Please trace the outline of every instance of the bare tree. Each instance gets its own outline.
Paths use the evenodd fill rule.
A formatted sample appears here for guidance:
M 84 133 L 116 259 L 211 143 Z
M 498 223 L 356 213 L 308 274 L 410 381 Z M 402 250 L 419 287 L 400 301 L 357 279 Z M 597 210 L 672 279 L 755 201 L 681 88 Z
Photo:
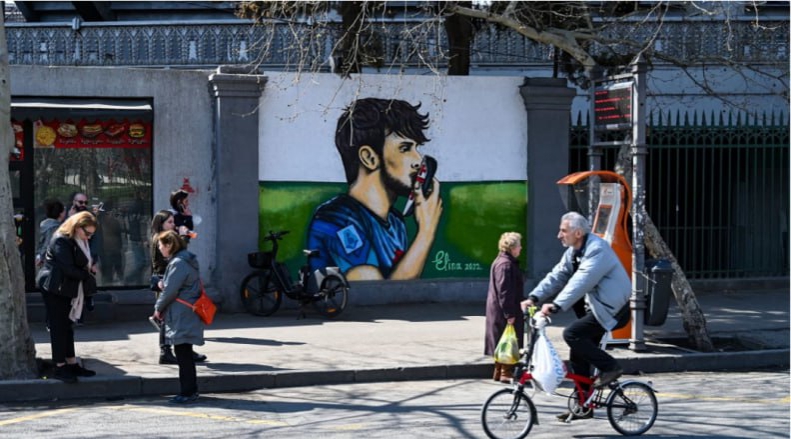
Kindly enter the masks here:
M 4 22 L 0 22 L 0 120 L 6 121 L 0 124 L 0 144 L 4 145 L 0 150 L 3 161 L 0 167 L 0 212 L 4 212 L 0 217 L 0 233 L 2 237 L 0 248 L 2 255 L 0 259 L 0 323 L 0 367 L 0 379 L 19 379 L 36 377 L 35 346 L 32 340 L 28 327 L 23 273 L 20 254 L 15 241 L 16 233 L 12 215 L 13 209 L 9 170 L 9 158 L 14 141 L 10 121 L 10 75 Z
M 588 88 L 593 68 L 604 68 L 607 73 L 617 73 L 639 56 L 648 62 L 675 66 L 685 73 L 701 90 L 720 98 L 700 67 L 715 65 L 744 74 L 748 72 L 771 83 L 778 93 L 788 98 L 788 76 L 787 61 L 778 60 L 775 68 L 756 68 L 735 49 L 749 43 L 739 40 L 730 27 L 730 14 L 735 7 L 750 12 L 749 2 L 718 2 L 700 3 L 679 1 L 635 2 L 539 1 L 508 1 L 426 2 L 411 11 L 420 17 L 408 20 L 408 12 L 397 10 L 388 2 L 270 2 L 241 2 L 239 14 L 271 29 L 286 24 L 297 40 L 283 50 L 296 62 L 285 68 L 301 72 L 327 70 L 347 76 L 361 71 L 361 67 L 390 67 L 399 62 L 419 66 L 439 74 L 439 65 L 446 63 L 448 75 L 469 74 L 471 55 L 470 50 L 479 29 L 489 28 L 516 33 L 547 48 L 552 55 L 554 76 L 563 75 L 579 87 Z M 683 272 L 647 214 L 646 246 L 653 255 L 671 259 L 675 272 L 673 287 L 689 337 L 699 350 L 710 351 L 713 347 L 706 328 L 705 317 Z M 724 36 L 724 49 L 713 53 L 702 51 L 689 51 L 680 56 L 664 43 L 666 18 L 669 13 L 716 17 Z M 381 44 L 386 22 L 401 16 L 397 38 L 400 42 L 398 53 L 386 53 Z M 631 166 L 628 150 L 623 150 L 617 168 L 630 182 Z M 752 9 L 756 14 L 754 34 L 777 32 L 759 23 L 758 4 L 753 2 Z M 437 42 L 440 27 L 448 38 L 447 53 Z M 274 48 L 264 42 L 262 53 L 270 54 Z M 329 48 L 323 47 L 321 41 L 334 41 Z M 429 44 L 433 37 L 434 47 Z

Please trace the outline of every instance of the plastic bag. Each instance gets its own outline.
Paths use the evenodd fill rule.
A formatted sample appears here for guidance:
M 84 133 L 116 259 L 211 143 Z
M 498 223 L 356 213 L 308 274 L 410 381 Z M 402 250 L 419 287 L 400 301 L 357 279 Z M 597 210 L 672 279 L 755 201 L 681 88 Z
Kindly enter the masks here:
M 566 374 L 566 367 L 552 344 L 546 335 L 544 330 L 541 329 L 535 344 L 531 364 L 533 365 L 532 376 L 541 389 L 547 393 L 552 394 L 557 388 L 563 380 Z
M 494 354 L 494 361 L 498 363 L 509 365 L 516 364 L 519 358 L 519 347 L 518 342 L 513 324 L 508 324 L 499 341 Z

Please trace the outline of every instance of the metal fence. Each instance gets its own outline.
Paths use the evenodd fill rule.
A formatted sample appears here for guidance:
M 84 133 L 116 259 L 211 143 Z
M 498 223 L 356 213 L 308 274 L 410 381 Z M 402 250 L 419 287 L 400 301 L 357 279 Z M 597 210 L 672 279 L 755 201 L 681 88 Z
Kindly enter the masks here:
M 179 67 L 192 68 L 222 65 L 243 65 L 290 69 L 309 65 L 329 69 L 329 57 L 340 36 L 338 27 L 330 29 L 317 41 L 299 42 L 300 33 L 309 29 L 291 28 L 284 24 L 254 25 L 248 20 L 172 21 L 93 23 L 6 23 L 9 63 L 26 65 Z M 789 60 L 789 21 L 785 19 L 762 21 L 757 27 L 753 16 L 727 20 L 666 20 L 661 23 L 615 23 L 607 29 L 614 36 L 628 35 L 643 40 L 653 40 L 654 47 L 680 59 L 724 59 L 740 63 L 783 63 Z M 370 28 L 381 50 L 381 64 L 383 69 L 428 64 L 441 67 L 447 64 L 448 42 L 440 20 L 413 20 L 376 23 Z M 552 47 L 537 43 L 515 32 L 492 25 L 479 28 L 471 48 L 472 67 L 528 66 L 552 63 Z
M 789 276 L 789 128 L 787 116 L 783 114 L 759 115 L 736 114 L 715 117 L 697 113 L 672 115 L 655 113 L 651 117 L 647 129 L 647 142 L 649 150 L 646 167 L 646 210 L 687 275 L 694 279 L 704 279 Z M 572 128 L 571 139 L 572 146 L 570 169 L 574 172 L 588 169 L 587 152 L 588 128 L 579 117 Z M 615 169 L 618 149 L 605 148 L 602 164 L 603 169 Z

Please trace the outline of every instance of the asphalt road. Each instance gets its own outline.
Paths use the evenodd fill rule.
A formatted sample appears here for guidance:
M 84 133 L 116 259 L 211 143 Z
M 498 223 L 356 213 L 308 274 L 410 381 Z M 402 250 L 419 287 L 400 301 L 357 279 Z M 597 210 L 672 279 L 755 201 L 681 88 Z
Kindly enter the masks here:
M 485 438 L 480 423 L 480 408 L 487 396 L 503 386 L 493 382 L 478 380 L 446 380 L 398 382 L 269 389 L 240 394 L 214 394 L 202 396 L 198 403 L 186 406 L 175 406 L 167 403 L 165 398 L 146 398 L 115 401 L 95 400 L 0 405 L 0 438 L 97 438 L 101 437 L 158 438 L 219 437 L 255 438 L 260 437 L 294 438 L 299 437 L 364 438 Z M 645 438 L 789 438 L 789 370 L 732 373 L 698 372 L 647 375 L 638 379 L 652 382 L 658 393 L 659 417 Z M 565 409 L 566 399 L 534 395 L 540 424 L 533 427 L 529 438 L 582 438 L 621 437 L 610 425 L 604 412 L 597 412 L 594 419 L 562 424 L 554 416 Z

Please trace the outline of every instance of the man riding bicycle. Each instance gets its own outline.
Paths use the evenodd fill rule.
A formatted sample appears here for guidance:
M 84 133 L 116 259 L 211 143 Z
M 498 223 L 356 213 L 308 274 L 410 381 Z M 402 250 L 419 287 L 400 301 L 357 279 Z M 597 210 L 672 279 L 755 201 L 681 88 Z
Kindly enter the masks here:
M 563 246 L 568 248 L 552 271 L 533 289 L 526 300 L 521 303 L 523 309 L 545 301 L 540 312 L 548 314 L 574 308 L 578 319 L 565 328 L 563 336 L 570 349 L 570 365 L 573 373 L 585 376 L 591 376 L 591 363 L 601 372 L 593 385 L 598 388 L 605 386 L 622 375 L 623 371 L 615 359 L 599 347 L 602 337 L 609 331 L 625 326 L 629 320 L 629 298 L 631 294 L 631 281 L 626 271 L 611 247 L 606 241 L 590 232 L 590 227 L 586 218 L 576 212 L 568 212 L 562 216 L 558 236 Z M 584 299 L 584 311 L 576 305 Z M 567 418 L 567 414 L 558 417 Z M 554 296 L 554 300 L 546 302 Z

